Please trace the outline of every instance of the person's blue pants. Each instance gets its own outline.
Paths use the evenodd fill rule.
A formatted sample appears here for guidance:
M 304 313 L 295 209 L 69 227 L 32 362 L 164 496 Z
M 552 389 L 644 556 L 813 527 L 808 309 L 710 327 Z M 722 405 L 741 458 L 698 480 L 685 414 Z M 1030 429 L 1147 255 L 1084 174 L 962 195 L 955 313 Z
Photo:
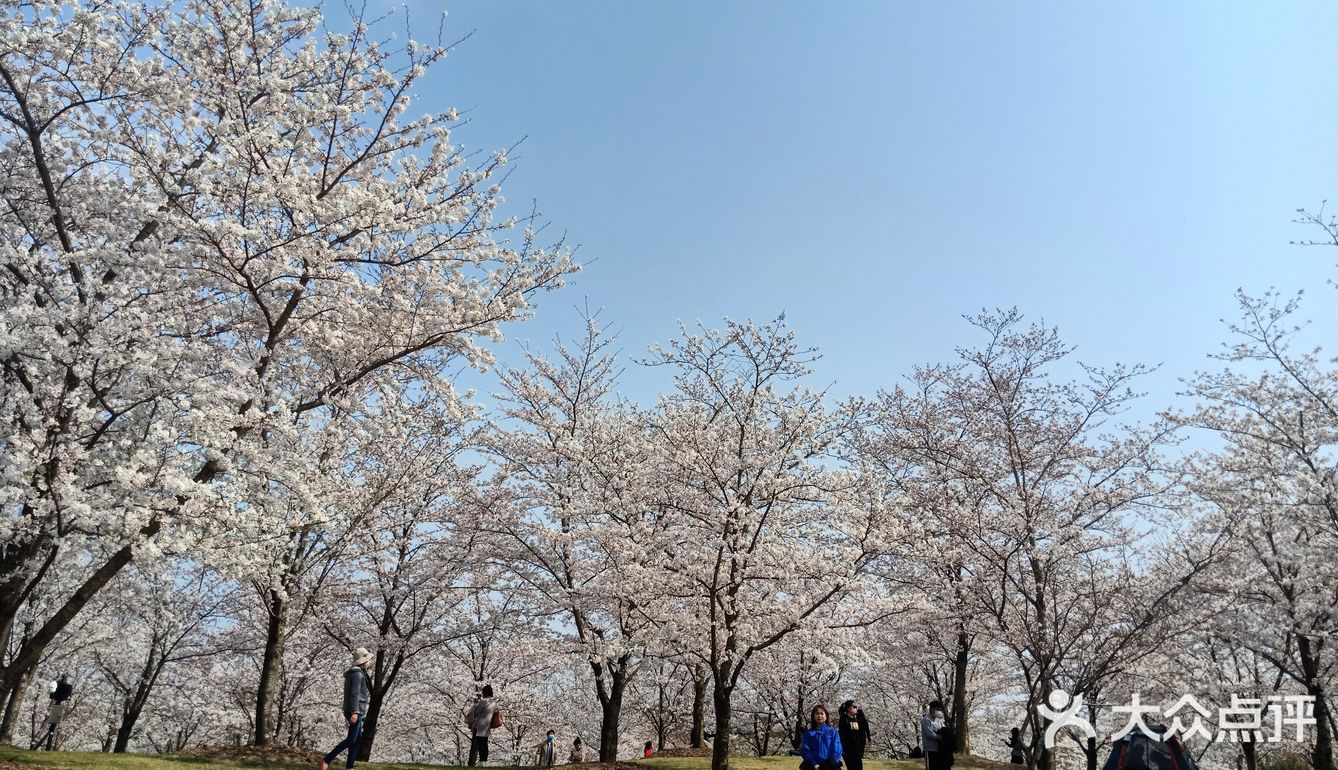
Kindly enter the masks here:
M 359 719 L 348 726 L 348 736 L 325 756 L 325 763 L 331 763 L 343 751 L 347 748 L 347 768 L 353 768 L 360 740 L 364 720 L 363 715 L 359 715 Z

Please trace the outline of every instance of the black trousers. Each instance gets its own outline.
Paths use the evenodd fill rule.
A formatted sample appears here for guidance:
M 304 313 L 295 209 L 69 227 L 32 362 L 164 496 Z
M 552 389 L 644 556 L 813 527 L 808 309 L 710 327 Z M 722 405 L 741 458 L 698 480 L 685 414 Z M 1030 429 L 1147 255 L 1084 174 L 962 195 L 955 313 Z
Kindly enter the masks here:
M 489 753 L 488 736 L 479 736 L 475 735 L 472 740 L 469 762 L 469 766 L 475 766 L 475 758 L 480 762 L 488 762 Z

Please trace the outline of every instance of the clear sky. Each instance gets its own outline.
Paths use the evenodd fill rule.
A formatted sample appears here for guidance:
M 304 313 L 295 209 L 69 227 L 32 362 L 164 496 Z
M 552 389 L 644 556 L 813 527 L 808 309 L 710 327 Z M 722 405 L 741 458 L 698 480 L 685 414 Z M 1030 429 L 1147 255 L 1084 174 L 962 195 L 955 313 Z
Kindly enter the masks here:
M 1338 275 L 1338 250 L 1288 246 L 1316 234 L 1290 222 L 1296 208 L 1338 197 L 1338 5 L 1328 2 L 682 2 L 410 0 L 414 28 L 431 31 L 444 11 L 448 39 L 474 32 L 429 78 L 422 90 L 421 109 L 461 108 L 472 121 L 455 136 L 470 148 L 494 149 L 526 136 L 505 191 L 514 206 L 527 210 L 531 199 L 591 264 L 562 293 L 546 295 L 538 318 L 511 331 L 538 346 L 579 326 L 573 307 L 587 301 L 617 327 L 629 355 L 674 335 L 677 322 L 717 324 L 722 317 L 768 319 L 785 310 L 801 339 L 823 349 L 816 385 L 831 382 L 836 393 L 868 393 L 898 381 L 915 363 L 951 358 L 953 346 L 979 341 L 960 316 L 987 306 L 1013 306 L 1058 327 L 1085 362 L 1161 362 L 1163 370 L 1145 384 L 1157 405 L 1170 404 L 1177 383 L 1227 336 L 1218 319 L 1234 316 L 1233 290 L 1305 289 L 1313 342 L 1338 341 L 1338 293 L 1324 282 Z M 645 402 L 668 385 L 663 371 L 628 369 L 627 394 Z

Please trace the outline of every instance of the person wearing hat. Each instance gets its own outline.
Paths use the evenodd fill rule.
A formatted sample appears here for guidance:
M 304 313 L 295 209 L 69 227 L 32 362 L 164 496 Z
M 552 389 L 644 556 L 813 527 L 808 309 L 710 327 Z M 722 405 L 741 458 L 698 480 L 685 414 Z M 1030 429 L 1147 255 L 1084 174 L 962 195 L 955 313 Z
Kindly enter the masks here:
M 340 753 L 347 750 L 347 768 L 354 768 L 365 715 L 370 701 L 371 683 L 367 671 L 373 657 L 371 652 L 365 648 L 360 647 L 353 652 L 353 665 L 345 672 L 343 695 L 343 714 L 348 726 L 347 737 L 318 762 L 318 770 L 328 770 L 329 763 L 335 760 Z

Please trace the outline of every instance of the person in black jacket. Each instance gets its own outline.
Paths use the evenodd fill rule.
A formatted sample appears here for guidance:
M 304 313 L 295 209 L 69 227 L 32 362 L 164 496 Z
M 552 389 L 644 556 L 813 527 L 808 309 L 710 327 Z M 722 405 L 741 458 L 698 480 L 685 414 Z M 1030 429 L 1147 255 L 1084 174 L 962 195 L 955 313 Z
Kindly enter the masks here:
M 58 725 L 63 717 L 66 708 L 65 704 L 72 697 L 73 689 L 67 674 L 62 674 L 58 681 L 53 683 L 50 695 L 50 702 L 47 716 L 44 724 L 46 731 L 44 740 L 46 751 L 54 751 L 54 739 Z
M 348 727 L 347 737 L 318 762 L 319 770 L 328 770 L 328 766 L 342 751 L 347 750 L 347 768 L 354 768 L 365 717 L 370 701 L 371 682 L 367 670 L 373 658 L 372 653 L 365 648 L 358 648 L 353 655 L 353 666 L 345 672 L 343 694 L 343 714 Z
M 865 714 L 856 704 L 854 700 L 848 700 L 841 705 L 838 728 L 846 765 L 851 770 L 862 770 L 862 760 L 871 737 L 870 729 Z

